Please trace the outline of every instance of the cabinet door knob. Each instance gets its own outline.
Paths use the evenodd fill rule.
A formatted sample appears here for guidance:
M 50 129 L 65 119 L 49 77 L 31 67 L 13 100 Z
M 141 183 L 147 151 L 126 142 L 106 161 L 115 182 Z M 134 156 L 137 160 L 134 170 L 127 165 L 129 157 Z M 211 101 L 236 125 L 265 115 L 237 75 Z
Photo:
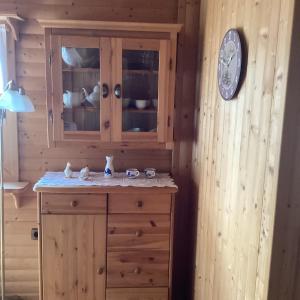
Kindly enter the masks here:
M 107 98 L 109 94 L 109 89 L 108 84 L 104 83 L 103 82 L 102 89 L 102 96 L 103 98 Z
M 133 272 L 135 273 L 133 274 L 140 274 L 141 272 L 141 268 L 140 267 L 136 267 Z
M 137 230 L 135 234 L 137 237 L 141 237 L 143 235 L 143 231 L 141 230 Z
M 104 267 L 99 267 L 97 270 L 97 274 L 100 275 L 102 275 L 104 272 Z
M 70 202 L 71 207 L 77 207 L 78 205 L 78 201 L 74 200 L 72 202 L 71 200 L 71 204 Z
M 121 98 L 121 93 L 122 95 L 121 89 L 121 85 L 120 84 L 116 84 L 114 90 L 115 97 L 119 99 Z
M 142 208 L 144 204 L 142 200 L 138 200 L 140 201 L 137 201 L 137 206 L 138 208 Z
M 107 129 L 110 127 L 110 121 L 108 120 L 104 122 L 104 128 Z

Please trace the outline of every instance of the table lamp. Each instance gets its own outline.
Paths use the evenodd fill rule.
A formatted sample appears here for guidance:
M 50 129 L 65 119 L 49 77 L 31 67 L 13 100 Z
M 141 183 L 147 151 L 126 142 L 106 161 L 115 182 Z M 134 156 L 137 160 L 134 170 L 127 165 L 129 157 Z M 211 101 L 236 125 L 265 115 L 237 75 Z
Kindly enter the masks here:
M 1 221 L 0 225 L 1 243 L 1 299 L 5 300 L 5 259 L 4 236 L 4 194 L 3 161 L 3 121 L 5 117 L 6 110 L 13 112 L 34 112 L 35 110 L 30 98 L 26 96 L 23 88 L 18 88 L 12 80 L 7 85 L 3 93 L 0 97 L 0 182 L 1 192 L 0 215 Z

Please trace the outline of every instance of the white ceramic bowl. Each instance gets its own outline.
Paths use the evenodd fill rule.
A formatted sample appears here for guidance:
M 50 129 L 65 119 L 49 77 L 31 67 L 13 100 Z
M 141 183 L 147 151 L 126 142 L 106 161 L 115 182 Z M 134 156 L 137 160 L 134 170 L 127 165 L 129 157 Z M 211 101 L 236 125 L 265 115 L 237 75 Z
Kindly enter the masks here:
M 148 105 L 148 100 L 136 100 L 135 103 L 136 108 L 139 109 L 145 109 Z

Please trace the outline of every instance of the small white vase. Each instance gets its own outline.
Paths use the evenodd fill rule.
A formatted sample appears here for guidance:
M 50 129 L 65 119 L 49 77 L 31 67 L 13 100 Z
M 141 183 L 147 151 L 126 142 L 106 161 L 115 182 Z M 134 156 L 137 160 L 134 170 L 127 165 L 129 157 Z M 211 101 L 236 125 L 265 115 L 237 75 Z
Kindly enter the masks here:
M 114 175 L 113 157 L 114 156 L 106 156 L 106 164 L 104 172 L 104 177 L 113 177 Z

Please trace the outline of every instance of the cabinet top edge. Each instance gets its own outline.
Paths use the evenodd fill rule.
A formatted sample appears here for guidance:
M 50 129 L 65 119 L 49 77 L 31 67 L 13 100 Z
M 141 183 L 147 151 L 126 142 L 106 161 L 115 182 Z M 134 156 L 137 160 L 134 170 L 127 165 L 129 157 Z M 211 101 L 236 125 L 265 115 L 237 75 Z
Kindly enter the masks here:
M 122 193 L 126 194 L 127 193 L 144 193 L 159 194 L 163 193 L 170 194 L 174 194 L 178 192 L 178 188 L 172 187 L 150 187 L 146 188 L 138 187 L 101 187 L 97 186 L 85 187 L 61 187 L 47 186 L 49 187 L 35 185 L 33 191 L 39 193 L 49 193 L 62 194 L 66 193 L 85 194 L 107 194 L 118 193 L 118 194 Z
M 180 32 L 183 26 L 182 24 L 160 23 L 151 23 L 129 22 L 118 22 L 104 21 L 82 20 L 64 20 L 38 19 L 39 24 L 44 28 L 50 28 L 73 29 L 84 29 L 109 30 L 132 31 L 137 31 L 160 32 L 176 33 Z
M 87 180 L 80 180 L 80 172 L 73 172 L 71 177 L 67 179 L 64 175 L 64 172 L 46 172 L 42 178 L 35 184 L 33 190 L 36 192 L 51 192 L 62 193 L 66 192 L 97 193 L 131 192 L 135 192 L 139 193 L 144 191 L 150 193 L 156 191 L 170 193 L 175 193 L 178 189 L 178 188 L 174 181 L 168 173 L 157 173 L 154 179 L 147 179 L 144 174 L 135 179 L 128 178 L 124 172 L 119 173 L 115 172 L 113 177 L 105 177 L 103 172 L 90 172 Z

